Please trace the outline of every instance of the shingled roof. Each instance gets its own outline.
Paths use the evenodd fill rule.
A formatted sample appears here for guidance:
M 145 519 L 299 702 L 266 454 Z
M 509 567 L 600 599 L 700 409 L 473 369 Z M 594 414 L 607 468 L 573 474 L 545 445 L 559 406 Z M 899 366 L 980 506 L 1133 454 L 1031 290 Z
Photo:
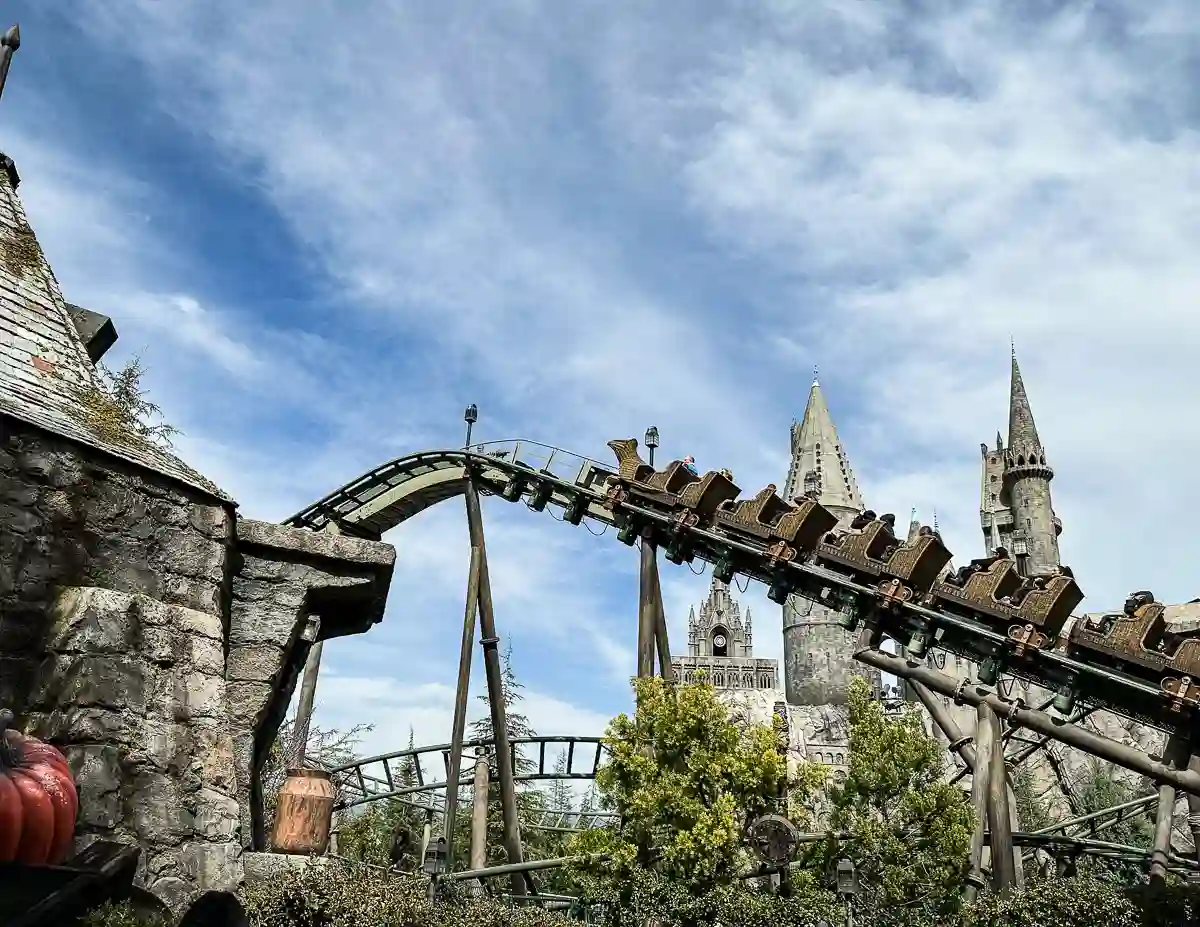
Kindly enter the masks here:
M 96 315 L 67 304 L 29 224 L 16 190 L 19 179 L 13 160 L 0 153 L 0 415 L 6 415 L 174 479 L 226 501 L 231 501 L 224 492 L 165 448 L 121 425 L 120 416 L 106 415 L 101 382 L 77 324 L 96 326 Z M 87 333 L 89 342 L 97 336 L 95 331 Z

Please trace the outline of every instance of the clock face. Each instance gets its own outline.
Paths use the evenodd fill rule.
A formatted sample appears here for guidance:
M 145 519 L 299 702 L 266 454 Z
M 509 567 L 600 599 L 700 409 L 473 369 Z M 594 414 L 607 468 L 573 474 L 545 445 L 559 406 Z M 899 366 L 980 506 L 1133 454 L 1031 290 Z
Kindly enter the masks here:
M 716 634 L 713 639 L 713 643 L 715 647 L 720 648 L 724 647 L 726 644 L 726 640 L 725 636 L 721 634 Z

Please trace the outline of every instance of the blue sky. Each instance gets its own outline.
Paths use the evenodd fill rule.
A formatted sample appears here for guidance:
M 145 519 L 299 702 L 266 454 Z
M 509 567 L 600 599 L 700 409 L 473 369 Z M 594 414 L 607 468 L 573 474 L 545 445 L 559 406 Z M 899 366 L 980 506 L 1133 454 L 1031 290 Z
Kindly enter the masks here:
M 786 475 L 789 423 L 801 414 L 815 364 L 868 504 L 879 510 L 937 518 L 958 558 L 978 555 L 979 444 L 1006 427 L 1009 337 L 1014 339 L 1051 464 L 1064 551 L 1096 609 L 1146 587 L 1170 602 L 1196 597 L 1197 409 L 1200 385 L 1191 372 L 1200 338 L 1200 167 L 1194 75 L 1200 44 L 1200 9 L 1193 3 L 898 2 L 602 3 L 231 0 L 25 1 L 5 5 L 24 35 L 0 109 L 1 147 L 18 161 L 27 210 L 70 300 L 113 316 L 122 336 L 111 360 L 142 352 L 153 396 L 182 431 L 180 453 L 237 498 L 245 516 L 279 520 L 387 458 L 461 442 L 463 406 L 480 405 L 479 439 L 526 437 L 604 459 L 606 440 L 660 427 L 664 453 L 732 469 L 747 492 Z M 613 541 L 494 500 L 485 505 L 499 624 L 527 690 L 527 712 L 542 733 L 595 733 L 628 702 L 636 604 L 636 556 Z M 446 736 L 468 557 L 462 504 L 451 501 L 392 532 L 399 559 L 386 621 L 364 637 L 330 644 L 317 709 L 324 724 L 375 723 L 364 750 Z M 663 572 L 672 635 L 681 648 L 688 606 L 702 599 L 709 579 L 675 567 Z M 755 587 L 741 597 L 754 611 L 758 652 L 780 655 L 779 610 Z

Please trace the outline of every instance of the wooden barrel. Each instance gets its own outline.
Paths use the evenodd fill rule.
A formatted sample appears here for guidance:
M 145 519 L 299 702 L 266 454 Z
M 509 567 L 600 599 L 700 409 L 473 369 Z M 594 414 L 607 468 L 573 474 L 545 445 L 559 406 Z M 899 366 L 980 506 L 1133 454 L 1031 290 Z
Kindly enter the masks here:
M 322 770 L 293 768 L 288 770 L 288 776 L 279 792 L 271 842 L 273 850 L 278 853 L 302 855 L 324 854 L 328 847 L 336 792 L 327 772 Z

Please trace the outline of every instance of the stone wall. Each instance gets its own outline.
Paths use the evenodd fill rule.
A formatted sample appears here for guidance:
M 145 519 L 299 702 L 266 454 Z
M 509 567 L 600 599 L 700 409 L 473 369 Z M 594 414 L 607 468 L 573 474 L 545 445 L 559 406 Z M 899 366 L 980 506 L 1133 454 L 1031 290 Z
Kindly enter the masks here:
M 794 594 L 788 597 L 783 608 L 783 676 L 788 702 L 792 705 L 844 705 L 849 682 L 856 676 L 864 678 L 872 692 L 880 691 L 881 677 L 877 671 L 854 659 L 855 635 L 838 625 L 838 612 Z
M 164 477 L 0 417 L 0 703 L 13 708 L 23 729 L 62 748 L 77 779 L 81 799 L 77 846 L 100 837 L 136 843 L 143 848 L 139 878 L 176 910 L 202 889 L 234 887 L 241 879 L 241 855 L 255 837 L 256 809 L 250 786 L 253 769 L 277 730 L 308 645 L 300 638 L 312 615 L 319 616 L 322 638 L 362 631 L 381 618 L 395 553 L 388 544 L 322 535 L 236 518 L 232 504 Z

